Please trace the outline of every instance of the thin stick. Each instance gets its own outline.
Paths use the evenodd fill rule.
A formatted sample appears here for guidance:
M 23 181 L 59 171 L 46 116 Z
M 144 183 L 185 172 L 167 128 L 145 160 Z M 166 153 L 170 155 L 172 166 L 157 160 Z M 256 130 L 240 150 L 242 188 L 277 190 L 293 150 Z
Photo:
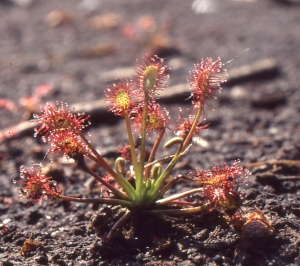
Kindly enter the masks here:
M 107 236 L 107 239 L 110 239 L 113 235 L 113 234 L 126 220 L 130 217 L 131 213 L 128 209 L 127 211 L 114 225 L 111 229 Z
M 180 209 L 173 209 L 155 210 L 147 210 L 143 211 L 143 212 L 155 214 L 164 215 L 177 215 L 188 214 L 192 214 L 204 211 L 210 206 L 210 203 L 207 203 L 201 206 L 188 208 Z
M 132 206 L 131 202 L 123 200 L 111 198 L 79 198 L 70 196 L 60 195 L 57 197 L 65 201 L 81 202 L 84 203 L 95 203 L 102 204 L 115 205 L 119 205 L 125 207 L 130 207 Z
M 279 164 L 286 165 L 299 165 L 300 167 L 300 160 L 280 160 L 273 159 L 266 161 L 267 162 L 261 161 L 255 162 L 246 164 L 247 167 L 254 167 L 266 165 L 270 164 L 273 165 L 281 165 Z
M 177 194 L 173 195 L 170 196 L 163 199 L 157 200 L 156 203 L 158 205 L 162 205 L 167 204 L 174 200 L 185 197 L 186 196 L 194 194 L 199 192 L 203 192 L 203 188 L 196 188 L 198 189 L 194 189 Z

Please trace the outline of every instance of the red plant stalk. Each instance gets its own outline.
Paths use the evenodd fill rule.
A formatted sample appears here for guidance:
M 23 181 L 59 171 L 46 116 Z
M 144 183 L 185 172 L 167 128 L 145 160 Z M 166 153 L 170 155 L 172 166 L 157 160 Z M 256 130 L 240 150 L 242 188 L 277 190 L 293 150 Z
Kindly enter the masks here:
M 226 72 L 220 58 L 214 61 L 210 58 L 201 61 L 190 73 L 189 79 L 191 92 L 192 104 L 188 118 L 182 118 L 181 109 L 177 128 L 177 136 L 166 142 L 164 147 L 168 148 L 178 144 L 177 153 L 160 159 L 155 159 L 169 123 L 169 114 L 164 108 L 163 112 L 157 102 L 158 92 L 166 87 L 165 81 L 168 77 L 166 71 L 170 69 L 163 64 L 164 60 L 156 57 L 145 56 L 135 69 L 136 74 L 129 80 L 120 80 L 105 90 L 106 102 L 111 104 L 109 111 L 116 115 L 124 118 L 126 127 L 129 145 L 122 149 L 122 155 L 116 159 L 114 165 L 110 166 L 84 135 L 84 131 L 88 117 L 83 114 L 75 114 L 69 108 L 67 104 L 59 103 L 54 106 L 48 104 L 41 108 L 41 115 L 34 115 L 35 120 L 42 125 L 34 130 L 43 136 L 43 140 L 51 144 L 50 152 L 55 154 L 60 153 L 75 160 L 79 168 L 92 176 L 105 187 L 106 195 L 100 198 L 80 198 L 63 195 L 62 191 L 50 177 L 46 177 L 42 170 L 38 171 L 34 168 L 28 169 L 21 167 L 21 177 L 25 179 L 23 183 L 24 188 L 19 190 L 22 197 L 33 203 L 40 202 L 46 198 L 54 199 L 58 198 L 66 201 L 85 202 L 113 205 L 119 205 L 127 208 L 127 212 L 115 224 L 109 233 L 108 237 L 128 219 L 133 211 L 138 211 L 156 214 L 171 215 L 196 214 L 215 209 L 223 213 L 236 211 L 242 204 L 242 198 L 238 191 L 238 183 L 241 178 L 246 178 L 250 173 L 236 161 L 230 166 L 226 164 L 220 165 L 215 164 L 213 170 L 202 170 L 198 169 L 187 176 L 180 175 L 172 178 L 172 172 L 177 163 L 190 150 L 192 138 L 198 134 L 209 125 L 201 126 L 201 118 L 208 99 L 215 98 L 221 89 L 220 84 L 226 81 Z M 165 197 L 165 193 L 176 184 L 178 180 L 198 183 L 198 188 L 192 189 Z M 106 177 L 102 177 L 88 167 L 85 161 L 87 157 L 98 164 L 108 173 Z M 146 145 L 147 139 L 153 132 L 158 134 L 146 163 Z M 139 162 L 134 139 L 134 133 L 138 133 L 141 140 L 139 155 Z M 186 198 L 198 194 L 202 196 L 191 203 Z M 132 165 L 126 168 L 126 161 Z

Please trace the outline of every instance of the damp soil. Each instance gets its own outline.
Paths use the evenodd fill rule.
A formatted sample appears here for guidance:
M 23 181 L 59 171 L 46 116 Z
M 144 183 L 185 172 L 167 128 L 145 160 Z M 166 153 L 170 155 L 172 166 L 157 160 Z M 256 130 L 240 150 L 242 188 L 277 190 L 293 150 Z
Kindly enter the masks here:
M 187 173 L 195 168 L 206 169 L 212 168 L 214 163 L 225 162 L 229 164 L 238 159 L 253 173 L 238 187 L 244 198 L 244 205 L 240 208 L 242 213 L 260 212 L 264 214 L 267 223 L 255 222 L 243 230 L 229 224 L 222 214 L 214 211 L 200 215 L 182 216 L 155 216 L 143 213 L 136 213 L 108 240 L 104 237 L 124 210 L 91 204 L 87 204 L 45 201 L 40 205 L 29 206 L 21 201 L 13 180 L 19 180 L 19 169 L 22 164 L 29 168 L 32 161 L 48 165 L 50 158 L 44 156 L 48 148 L 41 138 L 33 138 L 33 132 L 0 143 L 0 266 L 19 265 L 299 265 L 300 199 L 300 136 L 299 105 L 300 97 L 298 72 L 300 68 L 299 46 L 300 40 L 300 6 L 295 2 L 266 0 L 262 1 L 154 1 L 149 0 L 120 1 L 116 0 L 90 1 L 7 1 L 1 0 L 0 5 L 0 98 L 10 99 L 18 107 L 18 111 L 0 110 L 0 126 L 2 131 L 27 119 L 28 115 L 19 103 L 20 99 L 33 95 L 36 88 L 42 84 L 49 83 L 53 89 L 43 101 L 63 101 L 71 105 L 80 102 L 89 103 L 104 97 L 103 91 L 115 78 L 129 76 L 125 70 L 135 66 L 135 60 L 149 53 L 164 57 L 171 68 L 169 87 L 185 82 L 194 63 L 199 63 L 202 57 L 222 57 L 229 71 L 247 66 L 254 67 L 257 61 L 271 58 L 276 62 L 274 71 L 267 73 L 262 71 L 252 75 L 244 75 L 225 84 L 221 94 L 206 107 L 206 122 L 210 122 L 210 129 L 202 131 L 200 141 L 194 143 L 186 157 L 175 171 L 174 175 Z M 88 129 L 91 141 L 109 161 L 114 162 L 116 145 L 126 143 L 123 121 L 111 118 L 108 114 L 103 114 L 95 119 L 91 118 L 92 124 Z M 51 164 L 54 179 L 65 189 L 65 194 L 81 197 L 99 197 L 99 190 L 93 181 L 68 161 Z M 163 101 L 173 118 L 178 118 L 178 106 L 188 108 L 188 94 L 184 93 Z M 100 26 L 91 18 L 108 15 L 105 20 L 110 22 Z M 183 191 L 187 185 L 179 182 L 170 193 Z M 48 17 L 53 10 L 59 10 L 60 17 Z M 157 24 L 149 31 L 145 26 L 149 22 Z M 162 156 L 168 155 L 168 151 L 161 149 Z

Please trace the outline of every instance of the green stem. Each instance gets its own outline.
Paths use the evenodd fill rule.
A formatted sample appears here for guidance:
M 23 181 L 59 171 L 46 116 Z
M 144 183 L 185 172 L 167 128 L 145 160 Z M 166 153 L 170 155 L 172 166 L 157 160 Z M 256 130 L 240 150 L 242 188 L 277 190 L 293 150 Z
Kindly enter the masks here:
M 210 203 L 207 203 L 201 206 L 188 208 L 178 209 L 173 209 L 155 210 L 147 210 L 143 211 L 143 212 L 155 214 L 164 215 L 177 215 L 192 214 L 202 212 L 206 210 L 207 210 L 210 205 Z
M 97 158 L 97 162 L 108 172 L 125 191 L 126 193 L 129 191 L 126 182 L 132 187 L 125 178 L 121 175 L 119 176 L 108 164 L 104 159 L 89 142 L 82 133 L 82 132 L 79 131 L 79 133 L 84 142 L 85 142 Z M 112 190 L 115 194 L 123 199 L 127 199 L 129 198 L 120 191 L 113 187 L 115 189 L 113 190 Z M 128 196 L 131 198 L 133 196 L 131 192 Z M 94 177 L 96 176 L 94 175 L 93 175 Z
M 59 195 L 58 198 L 65 201 L 71 201 L 75 202 L 90 203 L 104 204 L 113 205 L 120 205 L 124 207 L 132 207 L 132 203 L 128 201 L 124 200 L 117 199 L 111 198 L 80 198 L 68 196 L 63 195 Z
M 132 200 L 136 198 L 136 192 L 132 185 L 131 185 L 121 173 L 119 169 L 119 164 L 123 164 L 124 167 L 125 162 L 124 158 L 120 157 L 115 161 L 114 167 L 116 172 L 116 173 L 118 177 L 118 181 L 117 181 L 122 188 L 124 189 L 127 194 Z
M 148 104 L 149 96 L 148 96 L 146 88 L 145 87 L 144 97 L 145 95 L 143 110 L 143 116 L 141 128 L 141 136 L 140 155 L 140 164 L 139 171 L 140 172 L 136 173 L 136 191 L 138 191 L 137 195 L 139 195 L 143 194 L 138 192 L 141 192 L 143 188 L 144 172 L 145 157 L 146 145 L 146 134 L 148 106 Z
M 185 197 L 199 192 L 203 192 L 203 188 L 198 188 L 196 189 L 195 189 L 183 192 L 178 194 L 172 195 L 170 196 L 156 201 L 156 204 L 159 205 L 169 204 L 171 201 Z
M 126 130 L 127 128 L 128 139 L 131 151 L 132 162 L 133 164 L 135 174 L 136 172 L 137 174 L 139 170 L 138 166 L 137 157 L 135 149 L 135 144 L 133 138 L 132 132 L 130 124 L 130 122 L 128 114 L 125 115 Z
M 159 190 L 162 186 L 165 180 L 170 174 L 181 156 L 183 142 L 182 138 L 176 137 L 169 141 L 165 144 L 165 147 L 168 147 L 176 143 L 180 144 L 179 145 L 177 152 L 174 157 L 166 168 L 154 184 L 154 188 L 151 192 L 151 194 L 150 198 L 155 198 L 155 196 Z
M 158 137 L 155 142 L 151 151 L 148 161 L 148 163 L 152 162 L 155 157 L 156 152 L 160 144 L 165 132 L 165 129 L 161 129 L 163 130 L 160 130 Z M 145 175 L 144 180 L 148 179 L 149 177 L 150 172 L 151 168 L 149 166 L 145 171 Z
M 83 132 L 79 131 L 78 132 L 81 138 L 88 147 L 96 157 L 97 159 L 96 163 L 97 162 L 100 165 L 110 174 L 111 174 L 117 181 L 118 177 L 115 172 L 108 164 L 104 159 L 90 143 L 82 133 Z
M 163 197 L 164 193 L 176 184 L 176 182 L 181 178 L 177 176 L 178 177 L 175 177 L 162 188 L 159 193 L 158 198 L 159 198 Z
M 130 200 L 130 198 L 122 192 L 113 186 L 102 178 L 97 174 L 91 170 L 91 169 L 87 167 L 84 161 L 80 162 L 82 163 L 78 163 L 78 167 L 92 176 L 101 183 L 114 193 L 116 196 L 124 200 Z M 117 179 L 115 180 L 119 183 L 117 180 Z
M 146 164 L 145 167 L 146 168 L 150 167 L 156 164 L 157 163 L 163 163 L 169 161 L 170 161 L 176 156 L 174 155 L 169 155 L 171 156 L 166 156 L 160 159 L 158 159 L 152 162 Z
M 193 122 L 192 126 L 187 136 L 184 141 L 183 148 L 184 149 L 188 146 L 194 134 L 195 128 L 196 130 L 197 125 L 202 113 L 203 108 L 201 105 L 198 110 Z
M 162 171 L 162 165 L 157 163 L 158 164 L 155 164 L 152 168 L 151 175 L 151 179 L 155 182 L 160 175 L 161 175 Z M 149 179 L 148 177 L 147 181 Z

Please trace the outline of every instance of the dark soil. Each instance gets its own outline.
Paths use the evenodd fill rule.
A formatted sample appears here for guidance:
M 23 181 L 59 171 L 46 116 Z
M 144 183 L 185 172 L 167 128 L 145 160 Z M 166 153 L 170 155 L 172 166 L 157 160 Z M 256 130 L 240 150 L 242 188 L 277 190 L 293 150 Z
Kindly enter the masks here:
M 216 212 L 186 217 L 157 217 L 140 214 L 134 217 L 109 241 L 103 237 L 112 225 L 114 220 L 100 218 L 107 209 L 97 205 L 46 201 L 41 205 L 28 206 L 20 201 L 13 180 L 19 180 L 19 169 L 22 164 L 30 168 L 32 160 L 38 163 L 43 160 L 47 147 L 39 138 L 32 138 L 33 133 L 0 144 L 0 218 L 2 222 L 0 236 L 0 265 L 6 266 L 11 265 L 299 265 L 300 188 L 300 134 L 299 105 L 300 97 L 298 72 L 300 68 L 299 46 L 300 42 L 300 5 L 271 0 L 235 1 L 194 1 L 200 3 L 215 3 L 214 13 L 197 13 L 192 9 L 193 1 L 174 0 L 170 1 L 132 0 L 88 1 L 34 1 L 30 4 L 22 6 L 16 1 L 0 0 L 0 98 L 8 98 L 18 106 L 21 98 L 32 95 L 39 85 L 49 82 L 54 88 L 44 101 L 62 101 L 70 104 L 93 101 L 104 97 L 103 91 L 113 79 L 103 74 L 114 69 L 135 66 L 135 61 L 148 53 L 157 53 L 171 68 L 169 86 L 186 82 L 189 70 L 204 57 L 222 57 L 224 62 L 235 59 L 226 66 L 229 70 L 247 65 L 253 65 L 256 61 L 273 57 L 277 63 L 276 71 L 269 75 L 261 73 L 226 83 L 218 99 L 210 102 L 215 111 L 206 108 L 206 121 L 211 122 L 210 130 L 202 132 L 201 139 L 209 144 L 205 146 L 195 144 L 187 156 L 188 160 L 175 172 L 184 174 L 197 167 L 204 169 L 212 168 L 214 162 L 226 162 L 230 164 L 238 158 L 253 174 L 239 188 L 244 197 L 244 205 L 241 211 L 245 213 L 261 210 L 274 232 L 268 231 L 258 221 L 242 231 L 228 225 L 220 213 Z M 91 142 L 103 153 L 113 157 L 112 149 L 126 141 L 123 122 L 105 115 L 93 120 L 89 129 Z M 65 186 L 65 194 L 87 197 L 97 196 L 97 192 L 90 189 L 90 177 L 76 169 L 72 164 L 65 163 L 60 167 L 56 167 L 55 177 L 61 186 Z M 21 107 L 18 112 L 0 110 L 0 129 L 8 128 L 24 120 L 24 111 Z M 89 22 L 93 16 L 114 13 L 116 26 L 97 30 L 92 29 Z M 187 107 L 185 100 L 189 96 L 184 94 L 163 103 L 171 112 L 173 119 L 177 117 L 178 107 Z M 158 24 L 153 33 L 146 33 L 136 25 L 143 15 L 152 15 Z M 48 14 L 55 9 L 64 11 L 61 25 L 54 27 L 45 21 Z M 124 36 L 124 27 L 129 23 L 136 27 L 137 37 L 130 39 Z M 184 189 L 183 184 L 179 184 L 172 192 Z M 123 69 L 114 78 L 126 76 Z M 154 44 L 154 37 L 160 41 L 160 45 Z M 234 57 L 249 48 L 247 53 Z M 47 165 L 49 157 L 42 164 Z M 113 210 L 117 215 L 121 210 Z

